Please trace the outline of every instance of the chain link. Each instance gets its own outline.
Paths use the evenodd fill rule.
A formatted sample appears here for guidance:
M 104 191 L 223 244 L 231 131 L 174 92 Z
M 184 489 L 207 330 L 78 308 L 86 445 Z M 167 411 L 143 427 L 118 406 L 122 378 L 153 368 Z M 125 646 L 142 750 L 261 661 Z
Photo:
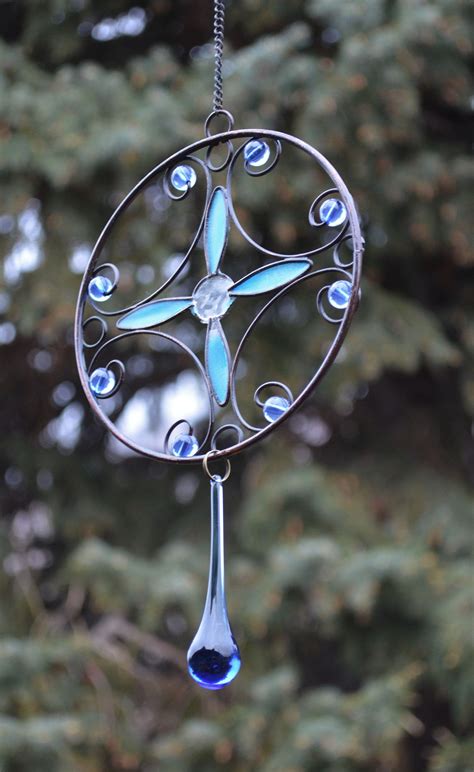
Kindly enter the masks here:
M 222 74 L 223 58 L 224 30 L 225 4 L 225 0 L 214 0 L 214 52 L 215 61 L 214 80 L 213 103 L 213 111 L 221 110 L 223 106 L 223 78 Z

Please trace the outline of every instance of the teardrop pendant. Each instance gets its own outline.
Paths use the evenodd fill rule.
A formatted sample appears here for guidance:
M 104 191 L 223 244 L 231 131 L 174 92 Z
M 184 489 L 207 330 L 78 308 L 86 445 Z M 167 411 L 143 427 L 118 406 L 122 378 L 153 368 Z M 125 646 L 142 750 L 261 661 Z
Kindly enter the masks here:
M 207 594 L 203 615 L 199 628 L 189 648 L 187 657 L 189 674 L 202 687 L 213 690 L 221 689 L 233 680 L 239 672 L 241 664 L 240 651 L 232 633 L 227 613 L 224 579 L 223 487 L 222 479 L 218 476 L 212 476 L 211 481 L 211 540 L 209 576 Z

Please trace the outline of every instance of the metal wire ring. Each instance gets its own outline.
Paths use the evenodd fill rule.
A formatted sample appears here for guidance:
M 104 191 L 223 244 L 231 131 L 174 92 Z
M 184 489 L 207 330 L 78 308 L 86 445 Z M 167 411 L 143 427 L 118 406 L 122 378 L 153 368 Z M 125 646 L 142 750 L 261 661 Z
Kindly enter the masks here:
M 228 458 L 224 459 L 226 464 L 226 470 L 223 477 L 211 473 L 209 469 L 208 463 L 210 457 L 217 454 L 219 452 L 216 450 L 210 450 L 204 457 L 202 462 L 204 471 L 208 475 L 211 480 L 216 481 L 225 482 L 229 478 L 231 471 L 231 464 Z

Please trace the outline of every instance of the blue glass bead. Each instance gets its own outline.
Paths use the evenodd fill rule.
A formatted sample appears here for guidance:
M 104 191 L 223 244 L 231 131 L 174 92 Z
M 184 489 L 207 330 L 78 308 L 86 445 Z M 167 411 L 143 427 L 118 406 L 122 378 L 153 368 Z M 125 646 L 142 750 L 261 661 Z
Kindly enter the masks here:
M 239 672 L 241 665 L 241 659 L 238 647 L 234 640 L 234 646 L 231 651 L 226 651 L 226 653 L 222 653 L 214 648 L 210 649 L 205 647 L 198 649 L 188 660 L 188 669 L 191 676 L 197 683 L 205 688 L 212 690 L 216 690 L 225 686 L 233 680 Z
M 289 400 L 283 397 L 274 396 L 268 398 L 263 405 L 263 413 L 265 418 L 270 424 L 277 420 L 287 411 L 290 406 Z
M 338 280 L 331 285 L 328 290 L 328 299 L 330 304 L 337 309 L 345 309 L 348 305 L 352 290 L 352 286 L 350 282 L 346 280 Z
M 270 157 L 270 149 L 267 143 L 261 140 L 252 140 L 247 143 L 244 149 L 244 158 L 247 164 L 254 167 L 259 167 L 265 165 L 268 161 Z
M 116 379 L 114 373 L 106 368 L 101 367 L 94 370 L 90 376 L 89 381 L 90 387 L 93 393 L 101 397 L 106 396 L 112 392 L 116 384 Z
M 319 212 L 321 221 L 331 227 L 337 227 L 343 224 L 347 217 L 347 211 L 345 205 L 338 199 L 331 199 L 326 200 L 321 204 Z
M 200 444 L 194 435 L 184 433 L 177 436 L 172 445 L 172 454 L 177 457 L 184 458 L 188 458 L 196 454 Z
M 110 297 L 113 287 L 113 283 L 108 277 L 101 275 L 97 275 L 90 280 L 88 287 L 88 294 L 91 299 L 97 302 L 103 302 Z
M 179 165 L 171 172 L 171 183 L 176 190 L 183 191 L 194 186 L 197 179 L 196 173 L 193 168 L 187 165 Z

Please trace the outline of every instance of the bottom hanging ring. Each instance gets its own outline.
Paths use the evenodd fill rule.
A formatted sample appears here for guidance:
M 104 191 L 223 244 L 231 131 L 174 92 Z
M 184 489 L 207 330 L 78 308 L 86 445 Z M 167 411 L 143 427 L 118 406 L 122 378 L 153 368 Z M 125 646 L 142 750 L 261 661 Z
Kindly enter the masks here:
M 212 474 L 209 468 L 209 461 L 212 456 L 216 454 L 217 451 L 211 450 L 204 456 L 202 464 L 205 472 L 211 480 L 218 480 L 222 483 L 226 481 L 229 477 L 231 472 L 231 464 L 229 459 L 225 459 L 226 467 L 224 474 L 222 477 L 220 475 Z

